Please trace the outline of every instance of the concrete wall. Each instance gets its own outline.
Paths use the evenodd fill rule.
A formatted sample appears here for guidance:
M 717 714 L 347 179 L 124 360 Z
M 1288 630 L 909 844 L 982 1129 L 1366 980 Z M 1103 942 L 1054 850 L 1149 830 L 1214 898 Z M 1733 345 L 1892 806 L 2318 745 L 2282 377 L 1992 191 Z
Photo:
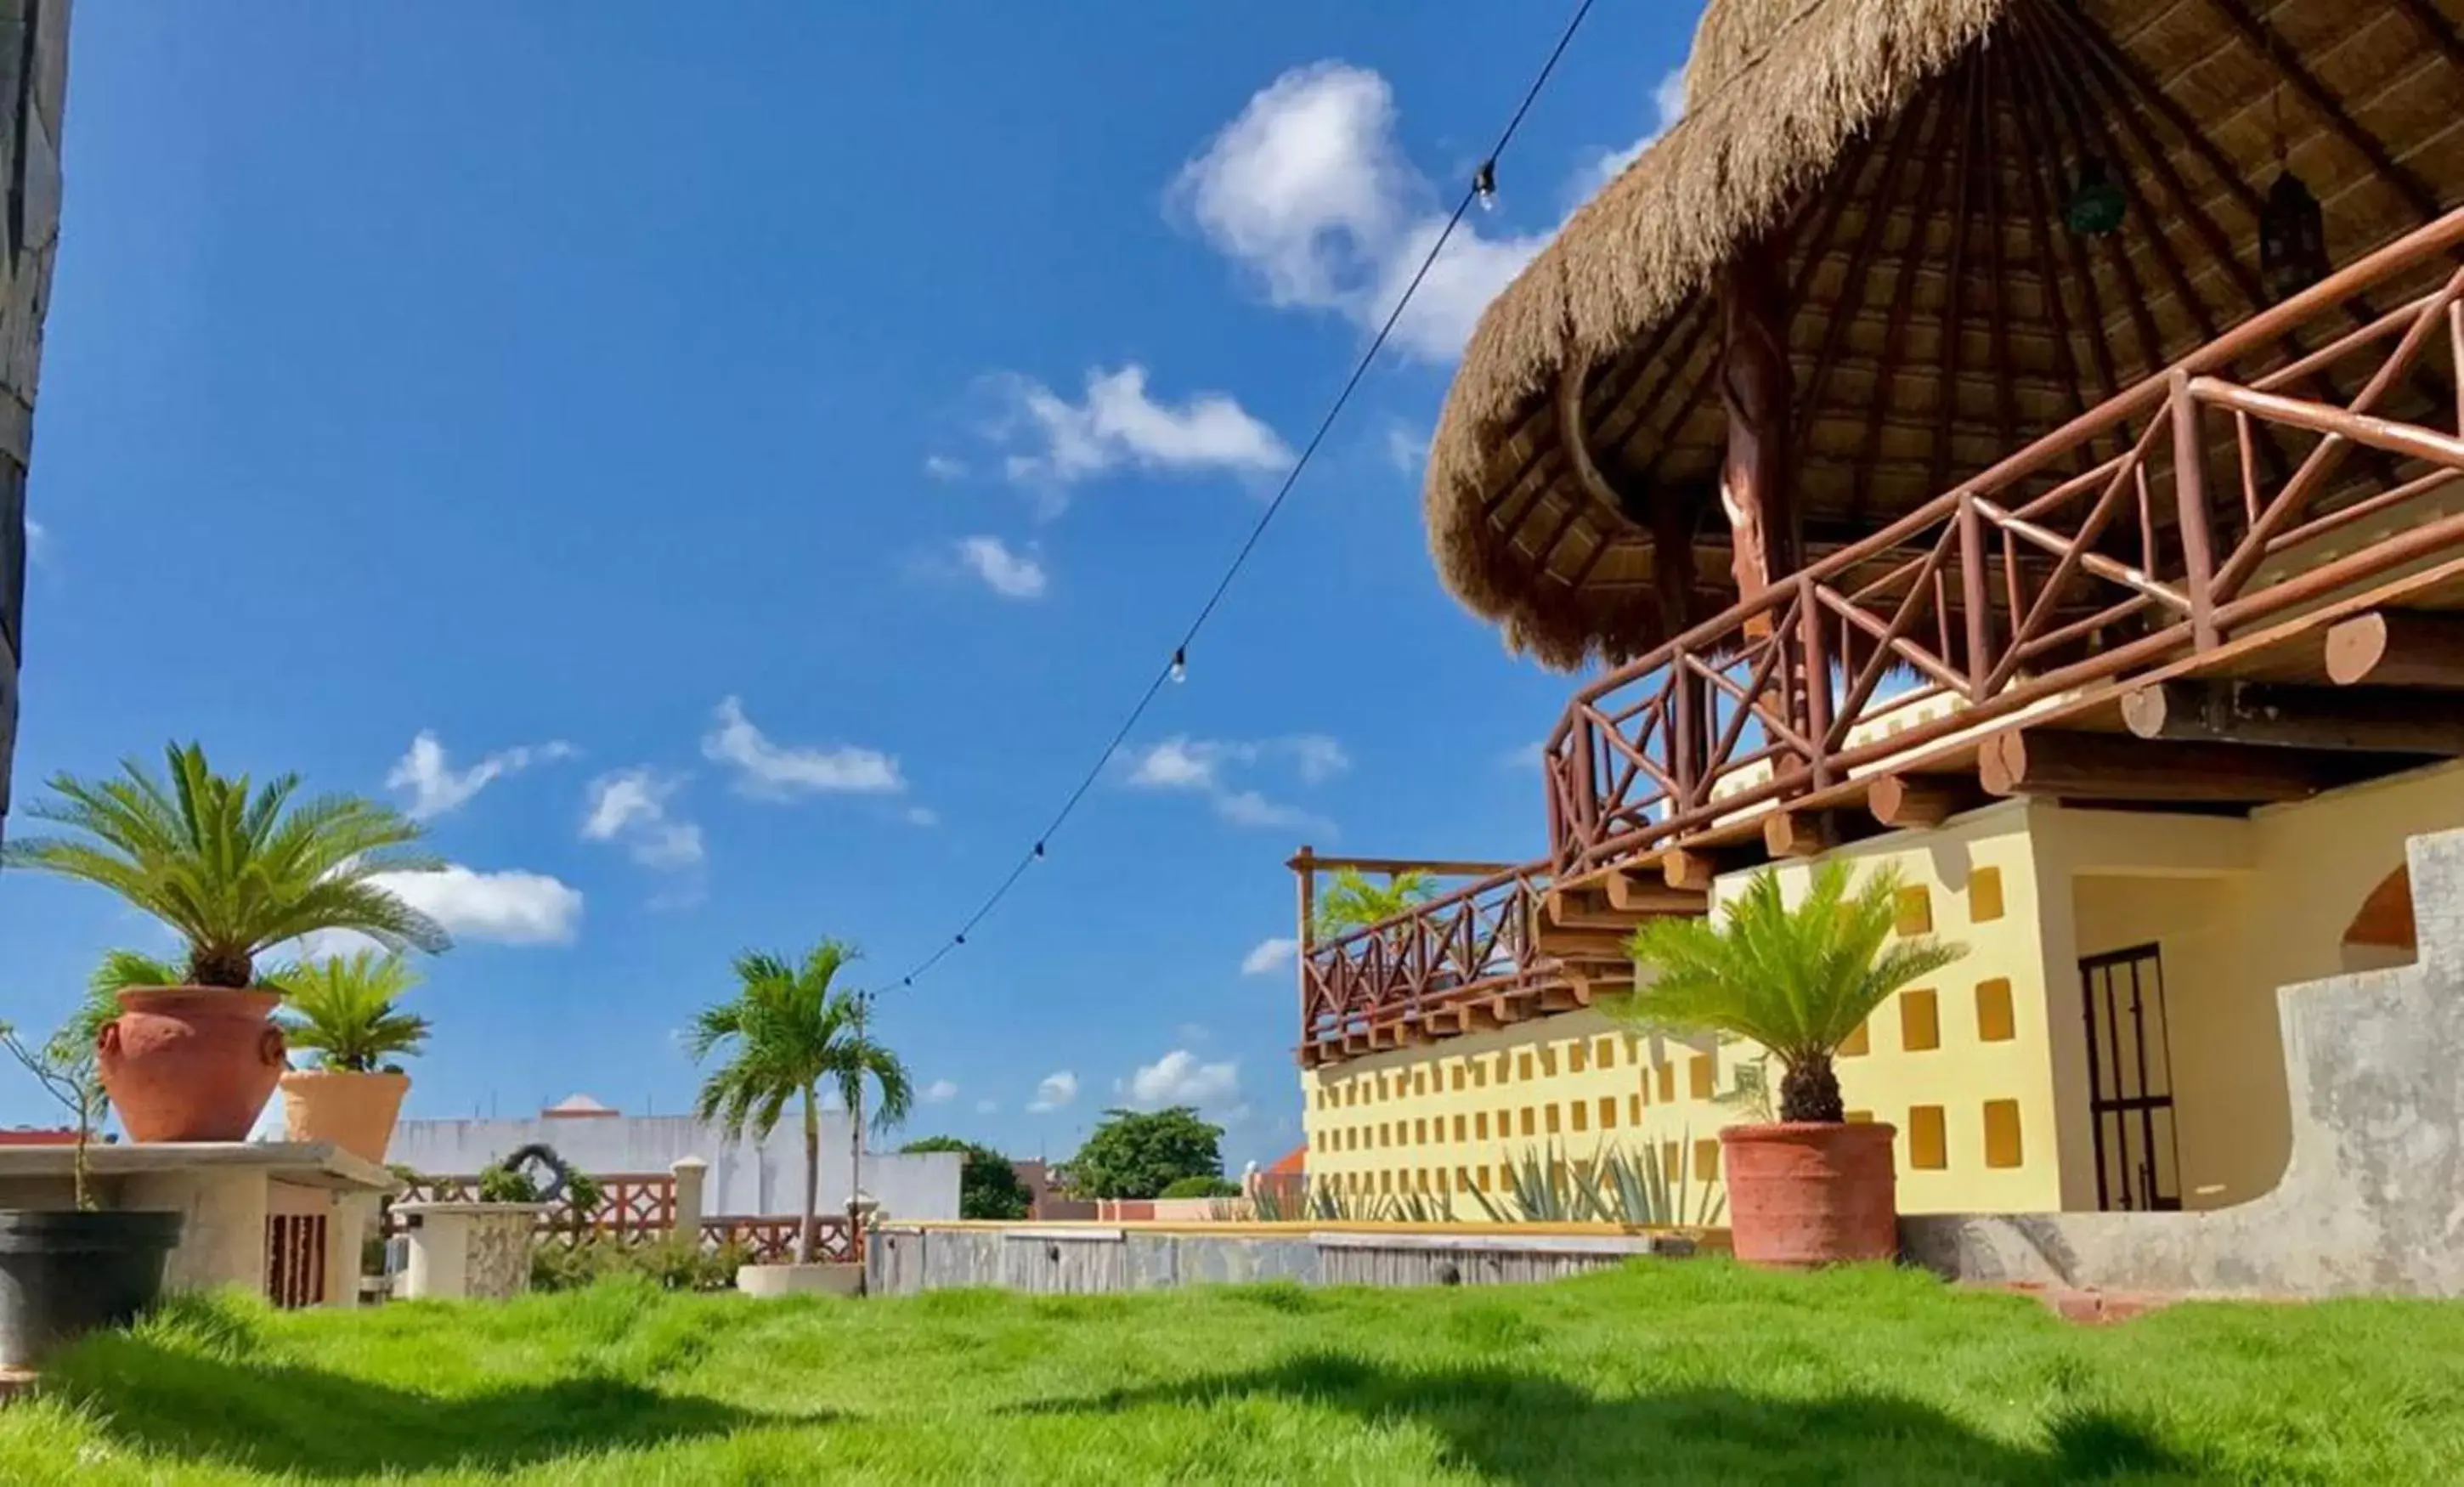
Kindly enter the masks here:
M 25 499 L 44 324 L 58 236 L 61 180 L 60 156 L 71 8 L 67 0 L 0 0 L 0 160 L 11 163 L 6 196 L 21 209 L 11 214 L 17 230 L 0 244 L 0 819 L 8 811 L 24 644 L 23 604 L 28 548 Z
M 2464 1064 L 2464 832 L 2413 839 L 2409 858 L 2420 946 L 2418 964 L 2284 987 L 2276 994 L 2289 1138 L 2281 1183 L 2255 1202 L 2201 1212 L 1912 1216 L 1902 1222 L 1903 1247 L 1911 1258 L 1955 1277 L 2145 1291 L 2313 1296 L 2374 1292 L 2464 1297 L 2464 1082 L 2456 1073 Z M 2358 867 L 2368 854 L 2366 838 L 2333 844 L 2325 828 L 2299 823 L 2280 839 Z M 2311 878 L 2320 899 L 2312 924 L 2324 923 L 2369 890 L 2358 874 Z M 2308 938 L 2288 922 L 2280 934 L 2298 941 Z
M 2179 1167 L 2185 1207 L 2209 1210 L 2249 1202 L 2276 1187 L 2291 1151 L 2293 1126 L 2277 1004 L 2277 988 L 2402 957 L 2382 948 L 2356 952 L 2344 940 L 2371 893 L 2404 863 L 2407 837 L 2464 826 L 2464 764 L 2446 764 L 2256 811 L 2245 820 L 2031 808 L 2040 878 L 2070 889 L 2045 895 L 2042 928 L 2060 1099 L 2057 1108 L 2064 1209 L 2098 1207 L 2087 1099 L 2084 1019 L 2078 978 L 2057 973 L 2086 956 L 2149 943 L 2159 945 L 2172 1034 L 2168 1051 L 2178 1109 Z
M 400 1122 L 388 1150 L 388 1161 L 429 1174 L 471 1175 L 525 1144 L 544 1142 L 569 1163 L 592 1173 L 665 1173 L 681 1157 L 697 1157 L 709 1164 L 704 1210 L 711 1215 L 770 1216 L 798 1212 L 802 1204 L 804 1148 L 801 1124 L 784 1121 L 766 1142 L 733 1143 L 691 1117 L 611 1116 L 506 1120 L 418 1120 Z M 919 1219 L 958 1218 L 960 1154 L 877 1155 L 868 1148 L 861 1184 L 889 1215 Z M 847 1200 L 848 1128 L 843 1113 L 823 1115 L 819 1210 L 844 1212 Z
M 1639 1254 L 1691 1254 L 1693 1241 L 1673 1235 L 1419 1232 L 1319 1230 L 1307 1225 L 1219 1226 L 1217 1232 L 1116 1227 L 1015 1225 L 892 1226 L 878 1230 L 868 1251 L 869 1289 L 888 1295 L 957 1287 L 990 1287 L 1042 1294 L 1105 1294 L 1193 1284 L 1287 1280 L 1303 1284 L 1477 1284 L 1537 1281 L 1621 1264 Z

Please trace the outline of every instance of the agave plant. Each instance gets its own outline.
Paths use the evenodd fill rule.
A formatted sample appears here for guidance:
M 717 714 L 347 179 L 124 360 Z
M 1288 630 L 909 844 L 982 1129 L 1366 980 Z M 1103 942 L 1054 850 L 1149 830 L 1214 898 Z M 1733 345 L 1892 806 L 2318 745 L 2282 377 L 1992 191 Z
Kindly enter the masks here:
M 1501 1205 L 1476 1189 L 1472 1193 L 1491 1221 L 1502 1223 L 1609 1223 L 1640 1228 L 1715 1227 L 1725 1212 L 1725 1198 L 1706 1181 L 1696 1183 L 1690 1173 L 1691 1134 L 1679 1143 L 1677 1171 L 1669 1174 L 1648 1150 L 1639 1153 L 1602 1147 L 1590 1162 L 1560 1162 L 1552 1145 L 1539 1154 L 1529 1150 L 1505 1168 L 1510 1204 Z
M 1705 919 L 1672 917 L 1649 921 L 1631 941 L 1639 987 L 1629 996 L 1602 1002 L 1612 1014 L 1653 1031 L 1721 1032 L 1757 1042 L 1783 1065 L 1778 1115 L 1783 1122 L 1840 1122 L 1845 1112 L 1833 1061 L 1840 1045 L 1896 990 L 1961 958 L 1966 947 L 1920 937 L 1893 942 L 1899 875 L 1887 869 L 1876 871 L 1852 894 L 1849 864 L 1836 860 L 1817 867 L 1806 897 L 1793 909 L 1784 902 L 1777 875 L 1767 871 L 1750 878 L 1716 924 Z
M 48 782 L 52 797 L 30 809 L 30 817 L 68 829 L 75 835 L 20 839 L 0 849 L 0 864 L 40 870 L 106 886 L 180 934 L 188 943 L 184 972 L 157 984 L 245 988 L 257 985 L 255 959 L 272 948 L 319 930 L 357 930 L 390 949 L 444 950 L 451 943 L 442 927 L 384 886 L 384 874 L 435 868 L 436 860 L 407 851 L 421 828 L 388 808 L 352 795 L 297 799 L 300 781 L 288 773 L 253 791 L 249 777 L 227 778 L 212 772 L 201 746 L 173 744 L 165 747 L 166 775 L 159 779 L 129 760 L 118 776 L 91 782 L 61 773 Z
M 420 975 L 402 954 L 362 949 L 351 954 L 306 962 L 266 977 L 283 992 L 287 1009 L 286 1031 L 291 1048 L 316 1054 L 324 1070 L 352 1073 L 374 1073 L 393 1055 L 414 1055 L 423 1050 L 430 1027 L 426 1019 L 398 1010 L 397 1000 L 419 984 Z

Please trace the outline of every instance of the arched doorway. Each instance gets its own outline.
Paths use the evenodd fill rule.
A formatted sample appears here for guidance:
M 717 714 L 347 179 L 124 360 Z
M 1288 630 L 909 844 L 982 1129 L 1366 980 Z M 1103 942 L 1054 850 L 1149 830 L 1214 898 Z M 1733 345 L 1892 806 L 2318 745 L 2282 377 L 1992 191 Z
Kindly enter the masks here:
M 2341 948 L 2342 967 L 2348 972 L 2382 969 L 2413 964 L 2417 957 L 2417 934 L 2409 867 L 2399 866 L 2370 892 L 2343 933 Z

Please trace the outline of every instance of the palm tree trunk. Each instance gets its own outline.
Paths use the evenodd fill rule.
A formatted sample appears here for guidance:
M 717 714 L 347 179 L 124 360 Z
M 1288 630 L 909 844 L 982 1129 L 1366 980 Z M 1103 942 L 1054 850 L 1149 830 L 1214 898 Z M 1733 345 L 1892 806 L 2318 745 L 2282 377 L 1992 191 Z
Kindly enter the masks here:
M 860 1074 L 852 1088 L 849 1110 L 850 1127 L 850 1174 L 847 1211 L 851 1253 L 860 1253 L 862 1237 L 858 1199 L 861 1188 L 861 1161 L 863 1146 L 863 1087 Z
M 803 1265 L 812 1263 L 818 1207 L 818 1172 L 820 1161 L 820 1130 L 813 1086 L 807 1085 L 803 1092 L 803 1113 L 805 1143 L 805 1156 L 803 1210 L 794 1256 L 794 1263 Z
M 1828 1054 L 1806 1055 L 1789 1064 L 1781 1083 L 1779 1120 L 1784 1122 L 1841 1122 L 1844 1119 L 1843 1100 L 1832 1060 Z

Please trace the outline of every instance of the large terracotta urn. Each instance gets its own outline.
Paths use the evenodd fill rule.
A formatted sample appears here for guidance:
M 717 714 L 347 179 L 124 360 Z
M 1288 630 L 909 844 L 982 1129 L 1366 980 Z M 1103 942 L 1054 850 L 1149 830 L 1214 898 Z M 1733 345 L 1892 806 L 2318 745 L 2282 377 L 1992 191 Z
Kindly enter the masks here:
M 1891 1258 L 1896 1252 L 1896 1187 L 1893 1155 L 1894 1126 L 1886 1123 L 1786 1122 L 1729 1126 L 1720 1132 L 1733 1252 L 1738 1259 L 1758 1265 L 1792 1268 Z
M 287 1048 L 282 1031 L 269 1019 L 280 997 L 271 991 L 175 987 L 120 992 L 121 1016 L 102 1028 L 97 1048 L 101 1081 L 130 1139 L 139 1143 L 243 1141 L 248 1137 L 285 1068 Z
M 304 1070 L 281 1074 L 279 1083 L 283 1099 L 287 1140 L 331 1143 L 370 1162 L 383 1165 L 410 1079 L 403 1073 Z

